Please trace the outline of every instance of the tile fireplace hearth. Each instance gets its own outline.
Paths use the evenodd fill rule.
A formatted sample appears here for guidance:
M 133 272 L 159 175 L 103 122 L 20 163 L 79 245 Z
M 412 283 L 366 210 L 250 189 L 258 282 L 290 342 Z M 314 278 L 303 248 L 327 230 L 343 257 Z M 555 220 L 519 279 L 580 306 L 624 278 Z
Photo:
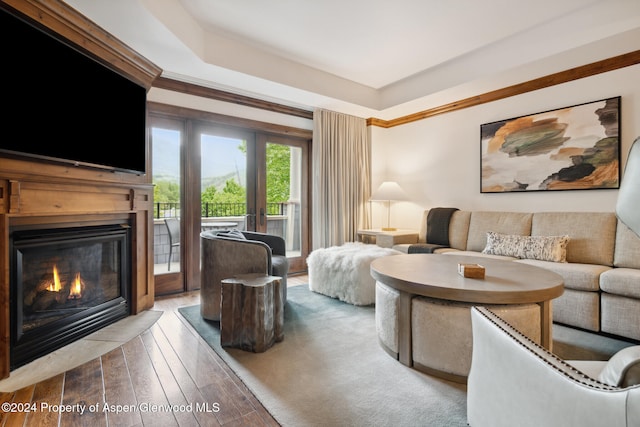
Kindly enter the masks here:
M 65 227 L 61 226 L 32 228 L 15 228 L 10 231 L 10 272 L 11 368 L 16 368 L 118 320 L 130 315 L 129 299 L 131 278 L 130 261 L 130 228 L 128 224 L 106 224 L 80 227 Z

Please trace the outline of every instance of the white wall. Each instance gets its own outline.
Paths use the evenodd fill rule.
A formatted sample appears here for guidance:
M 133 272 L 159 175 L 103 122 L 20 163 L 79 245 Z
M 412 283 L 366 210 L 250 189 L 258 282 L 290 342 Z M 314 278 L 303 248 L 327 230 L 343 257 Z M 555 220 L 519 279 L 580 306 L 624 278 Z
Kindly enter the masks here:
M 633 140 L 640 134 L 640 64 L 494 102 L 387 129 L 373 126 L 369 128 L 372 150 L 373 190 L 384 180 L 397 180 L 412 200 L 407 202 L 393 202 L 391 206 L 391 226 L 416 229 L 425 207 L 447 206 L 470 210 L 551 211 L 614 211 L 618 190 L 553 191 L 489 194 L 480 194 L 480 125 L 486 123 L 621 95 L 622 168 Z M 154 88 L 149 92 L 149 100 L 305 129 L 313 129 L 312 120 L 305 119 Z M 371 202 L 373 227 L 387 226 L 387 205 L 379 202 Z
M 621 131 L 622 169 L 633 140 L 640 135 L 640 64 L 618 70 L 478 106 L 387 129 L 371 128 L 373 177 L 373 189 L 384 180 L 397 181 L 411 197 L 411 202 L 395 202 L 392 206 L 392 226 L 416 229 L 424 208 L 441 206 L 454 207 L 467 210 L 552 211 L 614 211 L 618 190 L 579 190 L 486 194 L 480 194 L 480 125 L 487 123 L 617 96 L 621 96 Z M 386 204 L 373 207 L 373 226 L 378 227 L 386 223 Z

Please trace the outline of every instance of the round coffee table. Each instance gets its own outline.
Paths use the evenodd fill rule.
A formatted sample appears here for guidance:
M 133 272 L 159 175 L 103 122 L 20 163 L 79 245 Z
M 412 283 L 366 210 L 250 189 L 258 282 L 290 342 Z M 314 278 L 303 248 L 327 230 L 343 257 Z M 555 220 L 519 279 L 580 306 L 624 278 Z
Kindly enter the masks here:
M 421 311 L 438 310 L 436 316 L 429 318 L 435 323 L 450 313 L 457 323 L 447 325 L 438 333 L 443 336 L 436 352 L 440 359 L 469 358 L 468 362 L 464 360 L 457 372 L 449 373 L 437 362 L 432 365 L 428 355 L 420 363 L 421 370 L 460 382 L 465 382 L 471 354 L 471 331 L 470 306 L 477 305 L 499 307 L 502 313 L 516 312 L 524 307 L 533 308 L 538 324 L 533 326 L 541 344 L 551 351 L 552 341 L 552 313 L 551 300 L 561 295 L 564 291 L 563 280 L 561 276 L 548 270 L 509 260 L 446 254 L 412 254 L 378 258 L 373 261 L 370 268 L 371 274 L 376 281 L 392 289 L 397 297 L 393 302 L 394 308 L 379 309 L 376 300 L 376 316 L 380 315 L 376 322 L 395 322 L 397 333 L 397 359 L 406 366 L 414 366 L 414 346 L 412 342 L 421 338 L 418 334 L 438 327 L 438 325 L 413 324 L 420 315 L 412 314 L 412 309 L 419 307 Z M 486 268 L 484 279 L 465 278 L 458 273 L 458 263 L 478 263 Z M 448 354 L 441 348 L 449 346 L 460 354 Z M 458 347 L 446 341 L 466 341 Z M 385 348 L 391 354 L 396 353 Z M 460 310 L 467 314 L 460 315 Z

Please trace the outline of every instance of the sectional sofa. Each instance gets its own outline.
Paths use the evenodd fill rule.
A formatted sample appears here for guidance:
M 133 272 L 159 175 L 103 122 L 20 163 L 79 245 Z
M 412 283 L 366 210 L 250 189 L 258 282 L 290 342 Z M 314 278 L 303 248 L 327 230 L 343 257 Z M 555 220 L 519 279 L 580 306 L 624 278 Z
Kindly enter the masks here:
M 435 253 L 451 253 L 493 257 L 529 264 L 554 271 L 564 277 L 565 293 L 553 301 L 553 318 L 555 322 L 596 332 L 600 332 L 634 340 L 640 340 L 640 238 L 618 220 L 614 213 L 598 212 L 510 212 L 457 210 L 451 216 L 449 222 L 449 247 L 436 249 Z M 419 233 L 415 243 L 393 245 L 394 249 L 408 253 L 412 245 L 428 243 L 427 235 L 429 210 L 425 210 L 419 228 Z

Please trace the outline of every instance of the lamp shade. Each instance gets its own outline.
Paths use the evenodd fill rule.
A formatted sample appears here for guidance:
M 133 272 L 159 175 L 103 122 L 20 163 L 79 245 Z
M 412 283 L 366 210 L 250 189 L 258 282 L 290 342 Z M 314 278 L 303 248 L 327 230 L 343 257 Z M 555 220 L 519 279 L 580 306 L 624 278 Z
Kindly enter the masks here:
M 619 219 L 637 235 L 640 236 L 640 136 L 634 142 L 630 150 L 625 168 L 622 182 L 620 186 L 616 207 L 616 213 Z
M 395 201 L 408 200 L 408 196 L 404 191 L 399 185 L 398 183 L 390 181 L 385 181 L 375 190 L 371 196 L 371 200 L 386 201 Z

